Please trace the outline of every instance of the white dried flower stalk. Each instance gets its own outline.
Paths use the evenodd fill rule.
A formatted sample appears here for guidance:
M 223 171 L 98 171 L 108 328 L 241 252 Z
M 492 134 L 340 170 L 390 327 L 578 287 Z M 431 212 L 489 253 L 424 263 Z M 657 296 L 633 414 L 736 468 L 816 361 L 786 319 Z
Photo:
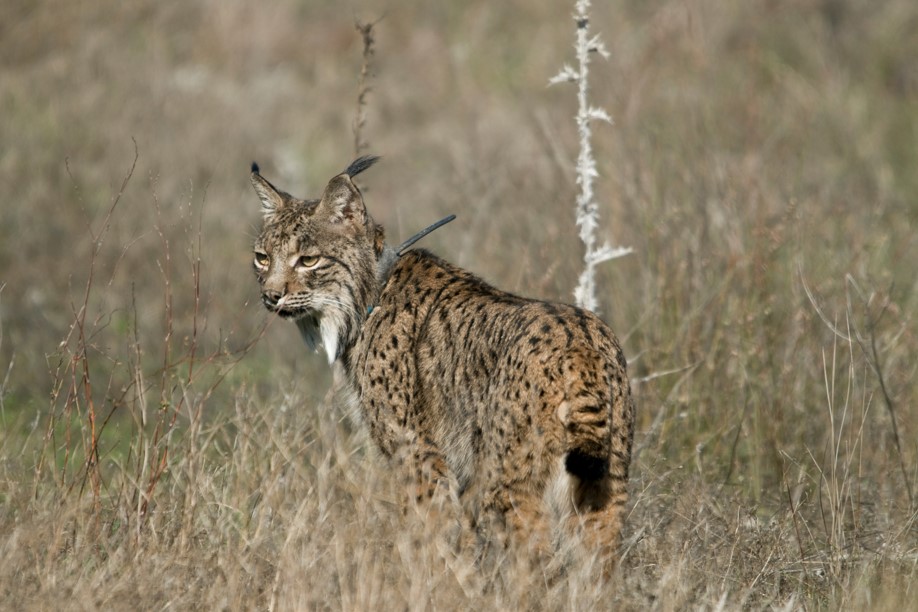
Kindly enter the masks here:
M 588 100 L 588 83 L 590 54 L 596 52 L 604 58 L 609 58 L 609 53 L 598 35 L 588 37 L 590 0 L 577 0 L 575 7 L 577 69 L 565 64 L 559 73 L 549 81 L 549 85 L 564 82 L 576 82 L 578 87 L 578 108 L 576 119 L 579 136 L 579 151 L 576 168 L 577 180 L 580 190 L 576 200 L 576 221 L 579 228 L 579 234 L 585 248 L 584 257 L 584 269 L 580 276 L 574 295 L 578 306 L 595 311 L 598 305 L 595 288 L 595 267 L 600 263 L 631 253 L 632 249 L 625 247 L 614 247 L 606 243 L 597 248 L 595 234 L 598 223 L 598 207 L 593 195 L 593 181 L 598 175 L 592 151 L 591 121 L 598 120 L 612 122 L 610 115 L 602 108 L 590 106 Z

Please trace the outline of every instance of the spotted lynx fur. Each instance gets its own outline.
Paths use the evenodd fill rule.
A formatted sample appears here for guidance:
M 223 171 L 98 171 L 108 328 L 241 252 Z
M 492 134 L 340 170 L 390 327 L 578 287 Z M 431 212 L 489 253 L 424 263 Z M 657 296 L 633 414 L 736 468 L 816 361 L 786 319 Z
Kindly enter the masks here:
M 399 254 L 385 242 L 383 229 L 370 215 L 352 178 L 378 159 L 363 156 L 329 182 L 320 200 L 297 199 L 273 187 L 253 164 L 251 179 L 263 207 L 264 227 L 256 241 L 254 265 L 266 309 L 295 322 L 310 346 L 323 345 L 330 363 L 339 361 L 358 400 L 359 410 L 375 444 L 385 457 L 408 457 L 420 504 L 445 487 L 479 525 L 494 517 L 522 542 L 548 542 L 548 505 L 564 505 L 570 529 L 584 529 L 585 540 L 607 557 L 615 547 L 622 524 L 633 435 L 633 408 L 623 352 L 611 330 L 597 316 L 576 307 L 523 298 L 492 287 L 480 279 L 422 249 Z

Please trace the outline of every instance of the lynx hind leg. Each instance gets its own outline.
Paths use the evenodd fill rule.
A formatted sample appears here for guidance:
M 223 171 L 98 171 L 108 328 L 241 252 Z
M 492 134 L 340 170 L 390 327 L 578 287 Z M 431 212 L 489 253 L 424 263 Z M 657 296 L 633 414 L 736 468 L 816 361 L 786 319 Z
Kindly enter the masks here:
M 585 480 L 569 474 L 573 509 L 570 519 L 569 529 L 579 533 L 587 552 L 596 556 L 603 573 L 607 577 L 614 569 L 617 561 L 620 536 L 625 516 L 628 496 L 624 480 L 615 477 L 612 471 L 598 480 Z
M 604 577 L 610 576 L 616 565 L 619 539 L 626 512 L 627 494 L 624 481 L 617 480 L 608 472 L 598 479 L 584 479 L 568 472 L 566 457 L 558 458 L 557 466 L 544 493 L 544 504 L 554 539 L 555 556 L 549 568 L 561 572 L 572 563 L 578 564 L 582 561 L 598 563 Z

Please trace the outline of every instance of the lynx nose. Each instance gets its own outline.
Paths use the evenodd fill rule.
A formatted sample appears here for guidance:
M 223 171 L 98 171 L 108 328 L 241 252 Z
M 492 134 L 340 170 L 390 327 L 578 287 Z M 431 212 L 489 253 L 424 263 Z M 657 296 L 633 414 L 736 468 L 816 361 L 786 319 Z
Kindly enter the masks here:
M 269 289 L 265 289 L 262 293 L 262 297 L 265 304 L 270 307 L 276 307 L 278 303 L 283 296 L 283 293 L 280 291 Z

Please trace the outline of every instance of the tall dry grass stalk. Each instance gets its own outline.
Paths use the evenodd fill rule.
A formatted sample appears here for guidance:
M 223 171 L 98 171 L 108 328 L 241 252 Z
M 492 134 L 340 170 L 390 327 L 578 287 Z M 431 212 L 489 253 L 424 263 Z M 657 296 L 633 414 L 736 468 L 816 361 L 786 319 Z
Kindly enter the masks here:
M 204 423 L 204 407 L 229 374 L 263 334 L 264 327 L 233 351 L 218 343 L 205 352 L 203 331 L 207 328 L 207 313 L 202 294 L 203 202 L 186 233 L 190 238 L 185 262 L 177 258 L 172 240 L 167 234 L 154 179 L 151 198 L 158 219 L 152 231 L 159 237 L 161 252 L 155 263 L 162 284 L 164 317 L 157 346 L 145 344 L 139 332 L 141 316 L 133 289 L 113 311 L 99 310 L 95 292 L 100 283 L 99 254 L 134 175 L 140 154 L 135 140 L 133 161 L 97 227 L 90 221 L 86 228 L 90 243 L 87 278 L 79 303 L 71 306 L 72 321 L 67 335 L 49 358 L 52 381 L 50 403 L 45 420 L 45 432 L 34 473 L 33 497 L 40 500 L 42 491 L 52 482 L 61 498 L 81 506 L 85 491 L 90 493 L 90 511 L 84 518 L 90 519 L 94 530 L 113 520 L 139 538 L 169 471 L 181 463 L 192 478 L 200 464 L 201 431 Z M 178 284 L 191 292 L 182 298 L 191 311 L 176 312 L 175 277 L 183 272 L 191 276 Z M 108 430 L 114 421 L 130 428 L 129 434 L 108 434 Z M 130 251 L 132 244 L 120 245 L 122 259 Z M 124 317 L 123 327 L 112 322 L 118 315 Z M 67 166 L 72 182 L 78 184 Z M 182 332 L 176 323 L 182 320 Z
M 354 138 L 354 158 L 359 157 L 368 149 L 369 144 L 364 133 L 364 129 L 367 121 L 367 112 L 368 98 L 372 88 L 370 81 L 372 74 L 372 61 L 375 54 L 375 37 L 373 28 L 377 25 L 378 21 L 364 23 L 356 19 L 354 26 L 356 31 L 360 34 L 362 43 L 362 61 L 357 84 L 357 95 L 355 115 L 352 125 L 352 130 Z
M 124 176 L 119 190 L 111 199 L 110 205 L 96 230 L 89 222 L 86 227 L 91 243 L 87 265 L 88 273 L 80 304 L 71 303 L 72 322 L 67 335 L 58 346 L 57 363 L 52 366 L 53 381 L 43 451 L 36 467 L 35 485 L 41 482 L 44 469 L 49 465 L 60 485 L 73 489 L 78 483 L 81 496 L 88 483 L 92 493 L 93 505 L 97 510 L 101 502 L 102 478 L 100 474 L 99 440 L 118 403 L 113 403 L 107 415 L 103 416 L 103 409 L 97 405 L 99 390 L 91 366 L 95 358 L 99 357 L 94 342 L 96 333 L 107 325 L 104 313 L 89 318 L 99 254 L 111 225 L 112 218 L 133 176 L 139 155 L 136 141 L 134 141 L 134 155 L 129 169 Z M 78 443 L 72 439 L 73 433 L 69 423 L 84 421 Z M 114 394 L 114 376 L 110 376 L 103 388 L 106 396 Z M 76 188 L 77 183 L 67 162 L 67 172 Z M 63 424 L 62 440 L 58 440 L 60 420 Z M 82 197 L 76 189 L 77 199 Z
M 589 31 L 591 0 L 577 0 L 573 17 L 576 24 L 576 39 L 575 46 L 577 61 L 576 69 L 566 63 L 558 74 L 549 81 L 549 85 L 564 82 L 573 82 L 577 84 L 577 106 L 576 122 L 579 138 L 579 150 L 576 167 L 577 181 L 580 191 L 576 199 L 576 222 L 579 228 L 579 235 L 584 247 L 584 268 L 580 275 L 574 294 L 577 305 L 592 311 L 597 310 L 595 269 L 599 264 L 631 253 L 632 249 L 628 247 L 613 247 L 608 241 L 597 247 L 596 237 L 599 215 L 593 189 L 593 180 L 599 176 L 592 148 L 592 122 L 599 120 L 612 124 L 612 119 L 605 109 L 590 104 L 588 99 L 589 83 L 589 68 L 591 56 L 594 52 L 607 60 L 609 53 L 599 35 L 590 36 Z

